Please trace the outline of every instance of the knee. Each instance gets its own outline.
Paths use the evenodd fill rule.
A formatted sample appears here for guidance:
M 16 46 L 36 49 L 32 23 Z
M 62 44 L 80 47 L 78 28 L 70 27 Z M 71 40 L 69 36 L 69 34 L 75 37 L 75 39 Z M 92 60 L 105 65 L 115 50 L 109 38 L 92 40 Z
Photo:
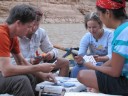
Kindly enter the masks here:
M 27 76 L 21 75 L 22 76 L 18 76 L 17 79 L 18 82 L 16 82 L 22 85 L 29 84 L 30 82 L 30 81 Z
M 83 82 L 82 81 L 84 77 L 84 70 L 80 70 L 78 73 L 77 78 L 79 82 Z
M 34 96 L 34 89 L 33 89 L 30 81 L 28 77 L 24 75 L 20 75 L 22 76 L 17 76 L 13 79 L 15 79 L 14 82 L 15 80 L 14 85 L 12 88 L 14 96 Z M 34 86 L 34 88 L 35 88 L 35 87 Z
M 7 82 L 8 84 L 9 83 L 12 88 L 13 91 L 13 87 L 14 88 L 17 88 L 15 89 L 14 90 L 16 90 L 20 87 L 30 84 L 30 82 L 27 76 L 23 75 L 19 75 L 15 76 L 9 77 Z M 9 81 L 10 82 L 8 82 L 8 81 Z
M 70 62 L 68 61 L 70 60 L 65 59 L 64 63 L 66 67 L 67 66 L 68 67 Z
M 59 62 L 63 65 L 61 66 L 69 67 L 69 62 L 70 64 L 69 60 L 63 58 L 59 60 L 61 61 Z
M 27 87 L 31 85 L 30 81 L 27 76 L 23 75 L 19 75 L 21 76 L 14 76 L 14 77 L 11 82 L 12 82 L 12 86 L 13 84 L 12 90 L 14 87 L 14 90 L 20 90 L 25 88 L 29 88 Z

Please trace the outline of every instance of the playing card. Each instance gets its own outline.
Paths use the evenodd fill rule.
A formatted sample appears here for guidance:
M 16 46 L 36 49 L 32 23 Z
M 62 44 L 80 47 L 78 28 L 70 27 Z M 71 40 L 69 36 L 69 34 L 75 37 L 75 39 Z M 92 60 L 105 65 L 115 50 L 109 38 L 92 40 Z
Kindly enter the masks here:
M 94 66 L 95 64 L 95 67 L 97 63 L 96 62 L 93 56 L 88 56 L 86 55 L 82 58 L 86 61 L 84 62 L 92 62 Z

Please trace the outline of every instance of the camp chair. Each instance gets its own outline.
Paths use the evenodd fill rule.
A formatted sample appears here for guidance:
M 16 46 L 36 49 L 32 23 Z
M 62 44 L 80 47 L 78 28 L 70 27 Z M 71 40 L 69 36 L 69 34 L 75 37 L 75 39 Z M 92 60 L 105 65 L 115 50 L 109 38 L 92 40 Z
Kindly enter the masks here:
M 70 77 L 70 73 L 72 69 L 76 64 L 76 62 L 74 60 L 74 56 L 77 56 L 78 54 L 79 47 L 78 49 L 78 47 L 74 48 L 65 48 L 58 45 L 54 45 L 54 48 L 61 49 L 59 50 L 66 51 L 66 53 L 61 57 L 68 59 L 70 62 L 70 66 L 69 64 L 70 68 L 69 75 Z

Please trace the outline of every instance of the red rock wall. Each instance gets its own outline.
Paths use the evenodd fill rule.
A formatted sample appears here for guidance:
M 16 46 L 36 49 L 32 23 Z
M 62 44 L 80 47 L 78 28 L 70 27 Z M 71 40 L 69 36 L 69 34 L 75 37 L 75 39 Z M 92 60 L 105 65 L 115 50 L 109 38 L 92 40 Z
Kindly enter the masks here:
M 6 18 L 8 14 L 10 9 L 14 6 L 18 4 L 22 4 L 23 3 L 33 5 L 41 8 L 44 14 L 43 18 L 42 23 L 83 23 L 84 21 L 84 14 L 86 14 L 86 13 L 91 11 L 95 11 L 95 0 L 3 0 L 1 1 L 0 2 L 0 18 Z M 127 9 L 128 11 L 128 8 L 126 8 Z

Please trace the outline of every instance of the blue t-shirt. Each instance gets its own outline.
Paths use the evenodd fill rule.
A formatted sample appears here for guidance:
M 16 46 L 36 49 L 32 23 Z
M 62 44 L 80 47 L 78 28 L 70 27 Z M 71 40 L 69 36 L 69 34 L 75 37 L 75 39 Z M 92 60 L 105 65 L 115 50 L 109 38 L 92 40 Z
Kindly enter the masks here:
M 114 37 L 112 43 L 112 52 L 114 52 L 124 57 L 125 59 L 125 60 L 122 72 L 121 76 L 124 76 L 128 78 L 128 22 L 126 22 L 122 24 L 115 30 L 114 35 Z
M 84 56 L 85 55 L 95 55 L 104 56 L 108 56 L 109 58 L 110 59 L 111 59 L 112 51 L 111 47 L 113 47 L 111 45 L 113 37 L 113 32 L 110 30 L 105 28 L 104 31 L 104 32 L 103 36 L 99 39 L 98 40 L 97 42 L 96 40 L 90 32 L 87 32 L 83 37 L 80 42 L 80 44 L 78 54 Z M 89 54 L 87 52 L 88 48 L 90 52 L 89 53 Z

